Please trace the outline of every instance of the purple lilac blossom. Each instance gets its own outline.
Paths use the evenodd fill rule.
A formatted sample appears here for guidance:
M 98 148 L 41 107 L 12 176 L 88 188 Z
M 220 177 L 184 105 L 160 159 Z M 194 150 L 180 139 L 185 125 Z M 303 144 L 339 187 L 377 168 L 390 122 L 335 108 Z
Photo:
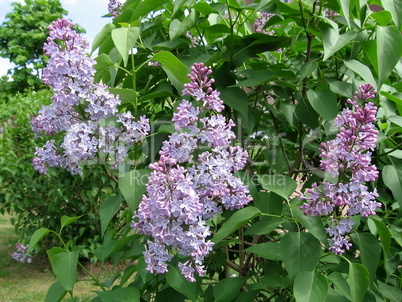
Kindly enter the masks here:
M 182 101 L 172 119 L 176 130 L 162 146 L 159 160 L 149 166 L 153 171 L 150 175 L 146 193 L 141 200 L 138 211 L 134 213 L 132 227 L 139 233 L 153 237 L 153 241 L 149 240 L 144 255 L 150 272 L 162 273 L 167 271 L 167 264 L 175 253 L 189 257 L 187 261 L 178 265 L 182 273 L 189 281 L 195 281 L 195 274 L 202 276 L 206 272 L 202 261 L 212 249 L 213 243 L 208 239 L 211 234 L 206 221 L 222 211 L 222 207 L 229 209 L 240 209 L 250 201 L 248 188 L 233 173 L 245 167 L 248 155 L 241 147 L 231 145 L 236 136 L 231 129 L 234 125 L 233 121 L 226 122 L 224 116 L 210 111 L 221 112 L 224 107 L 218 92 L 211 87 L 213 80 L 208 78 L 212 71 L 199 62 L 192 67 L 191 82 L 184 87 L 183 95 L 191 95 L 203 105 L 195 108 L 187 99 Z M 201 146 L 208 151 L 197 154 Z
M 352 246 L 348 241 L 343 235 L 344 235 L 350 232 L 355 222 L 349 218 L 345 218 L 338 221 L 331 221 L 330 226 L 326 230 L 330 237 L 333 237 L 329 240 L 330 246 L 329 250 L 335 254 L 340 255 L 342 254 Z
M 32 261 L 31 257 L 28 256 L 27 251 L 29 245 L 27 245 L 25 246 L 20 243 L 16 243 L 16 249 L 17 251 L 12 253 L 12 258 L 17 261 L 23 263 L 31 263 Z
M 269 31 L 264 28 L 266 24 L 269 20 L 271 18 L 276 15 L 274 14 L 263 12 L 259 12 L 259 16 L 255 21 L 255 32 L 260 33 L 272 35 L 276 32 L 272 30 L 270 31 Z
M 95 61 L 86 54 L 89 45 L 84 37 L 71 28 L 75 25 L 64 19 L 59 19 L 49 26 L 50 34 L 44 47 L 45 53 L 51 57 L 43 73 L 43 82 L 53 88 L 54 95 L 52 97 L 53 103 L 48 106 L 43 106 L 37 117 L 31 119 L 32 130 L 39 136 L 43 131 L 45 135 L 53 135 L 61 132 L 65 132 L 64 140 L 58 149 L 53 139 L 42 148 L 37 148 L 33 162 L 34 168 L 42 174 L 46 172 L 49 167 L 64 167 L 73 174 L 82 174 L 81 164 L 85 161 L 95 159 L 98 152 L 103 152 L 114 158 L 113 168 L 122 164 L 127 156 L 128 148 L 146 136 L 150 129 L 149 122 L 144 116 L 136 123 L 130 112 L 117 113 L 120 100 L 109 92 L 107 85 L 94 83 Z M 105 119 L 116 117 L 121 127 L 106 125 Z
M 187 38 L 189 38 L 191 42 L 190 47 L 191 48 L 192 48 L 196 47 L 200 45 L 200 38 L 197 37 L 192 35 L 191 34 L 188 30 L 185 34 Z
M 341 215 L 360 215 L 364 218 L 375 214 L 375 210 L 382 205 L 375 200 L 379 196 L 375 188 L 371 193 L 364 182 L 377 180 L 378 174 L 377 168 L 371 164 L 371 151 L 375 150 L 378 132 L 374 125 L 377 109 L 372 102 L 368 102 L 362 108 L 361 103 L 374 97 L 376 92 L 370 84 L 360 86 L 353 99 L 346 101 L 352 105 L 352 109 L 346 108 L 335 118 L 334 123 L 340 130 L 335 139 L 321 144 L 321 169 L 332 176 L 340 178 L 337 183 L 331 183 L 327 181 L 323 181 L 320 186 L 316 182 L 299 198 L 306 201 L 301 207 L 306 215 L 316 216 L 321 215 L 333 215 L 332 227 L 327 228 L 327 233 L 332 237 L 329 241 L 331 245 L 330 250 L 337 254 L 343 254 L 351 245 L 342 235 L 346 233 L 346 227 L 342 228 L 342 233 L 339 228 L 346 223 Z
M 122 13 L 122 5 L 124 5 L 120 2 L 115 0 L 109 0 L 108 6 L 108 10 L 110 14 L 114 17 L 116 17 Z
M 267 30 L 265 27 L 267 23 L 271 18 L 275 16 L 275 14 L 268 13 L 264 12 L 259 12 L 259 17 L 255 20 L 254 27 L 254 31 L 258 33 L 266 34 L 271 36 L 275 35 L 275 30 L 271 29 L 272 30 Z M 277 53 L 281 53 L 282 51 L 282 49 L 277 49 L 276 51 Z M 274 25 L 273 28 L 279 28 L 279 25 Z

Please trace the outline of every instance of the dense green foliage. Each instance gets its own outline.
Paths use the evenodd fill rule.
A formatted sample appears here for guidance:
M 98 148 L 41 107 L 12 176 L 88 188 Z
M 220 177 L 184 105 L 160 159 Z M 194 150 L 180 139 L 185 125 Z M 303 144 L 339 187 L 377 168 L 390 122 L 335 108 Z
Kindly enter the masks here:
M 97 211 L 100 201 L 105 198 L 101 191 L 103 187 L 101 178 L 92 175 L 90 181 L 72 175 L 66 171 L 52 171 L 45 175 L 40 175 L 32 168 L 32 158 L 34 157 L 35 147 L 39 147 L 44 142 L 34 137 L 29 123 L 30 119 L 42 106 L 50 103 L 51 90 L 41 90 L 36 92 L 29 92 L 25 94 L 19 94 L 10 98 L 8 102 L 0 104 L 0 126 L 2 130 L 0 134 L 0 213 L 11 213 L 15 215 L 12 222 L 19 237 L 22 242 L 28 241 L 38 227 L 45 227 L 53 229 L 60 229 L 60 218 L 64 215 L 74 216 L 89 213 L 86 218 L 66 230 L 64 235 L 75 244 L 82 245 L 82 256 L 89 259 L 93 257 L 93 251 L 100 240 L 96 237 L 100 230 L 100 223 L 97 215 Z M 46 246 L 52 246 L 55 238 L 49 237 Z
M 0 97 L 4 99 L 8 95 L 23 91 L 28 88 L 36 90 L 42 85 L 40 79 L 41 70 L 45 65 L 47 58 L 43 53 L 42 49 L 49 33 L 48 28 L 51 22 L 66 15 L 67 11 L 63 9 L 59 0 L 28 0 L 23 3 L 16 2 L 12 4 L 13 10 L 6 15 L 6 19 L 0 26 L 0 57 L 9 59 L 15 66 L 9 71 L 12 81 L 5 77 L 1 78 Z
M 159 275 L 148 273 L 142 251 L 147 238 L 136 234 L 127 234 L 127 228 L 107 230 L 103 238 L 103 244 L 94 252 L 100 261 L 130 261 L 131 265 L 111 279 L 102 283 L 93 276 L 100 288 L 96 301 L 304 301 L 399 301 L 402 295 L 400 273 L 401 254 L 402 158 L 400 153 L 402 125 L 401 118 L 402 104 L 401 93 L 402 18 L 400 1 L 394 0 L 295 1 L 287 5 L 277 0 L 255 1 L 247 5 L 242 1 L 208 1 L 128 0 L 123 7 L 122 13 L 102 29 L 93 46 L 93 51 L 98 50 L 96 80 L 108 84 L 112 93 L 119 95 L 123 102 L 121 111 L 130 110 L 137 115 L 145 114 L 152 120 L 153 132 L 139 157 L 139 149 L 132 148 L 131 165 L 123 175 L 107 166 L 103 175 L 111 176 L 109 188 L 113 192 L 107 199 L 102 197 L 99 212 L 103 225 L 107 226 L 114 215 L 123 219 L 138 206 L 145 184 L 140 181 L 130 181 L 147 175 L 146 166 L 155 160 L 162 141 L 172 129 L 167 125 L 179 101 L 189 68 L 193 63 L 202 62 L 213 68 L 214 84 L 226 106 L 225 115 L 237 122 L 237 140 L 250 153 L 250 161 L 241 176 L 249 185 L 254 201 L 239 211 L 227 211 L 208 222 L 213 232 L 214 250 L 206 260 L 207 274 L 191 284 L 180 273 L 176 265 L 179 255 L 174 259 L 167 274 Z M 369 185 L 377 188 L 382 206 L 374 217 L 357 217 L 351 236 L 353 247 L 342 256 L 329 253 L 325 227 L 331 217 L 305 216 L 300 208 L 300 193 L 324 176 L 318 173 L 320 143 L 332 139 L 337 131 L 330 124 L 360 84 L 371 83 L 378 91 L 378 97 L 374 101 L 379 108 L 376 125 L 380 133 L 376 151 L 371 157 L 381 173 L 378 182 Z M 48 301 L 55 301 L 68 293 L 73 294 L 80 247 L 65 244 L 47 251 L 58 281 L 49 289 Z M 268 34 L 253 32 L 260 11 L 274 14 L 265 26 Z M 40 228 L 30 241 L 30 249 L 49 233 L 54 233 L 63 238 L 63 231 Z M 63 228 L 80 222 L 83 212 L 75 217 L 63 217 L 60 222 Z M 379 12 L 371 11 L 368 4 L 379 4 L 385 8 Z M 197 44 L 192 44 L 187 32 L 197 39 Z M 259 132 L 266 137 L 252 135 Z

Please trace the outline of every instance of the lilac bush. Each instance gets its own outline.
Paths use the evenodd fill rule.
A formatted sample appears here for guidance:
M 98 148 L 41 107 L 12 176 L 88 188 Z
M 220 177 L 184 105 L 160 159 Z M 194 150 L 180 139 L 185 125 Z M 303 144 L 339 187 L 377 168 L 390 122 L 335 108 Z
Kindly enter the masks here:
M 306 190 L 306 194 L 301 195 L 301 199 L 307 201 L 302 206 L 305 215 L 318 216 L 316 215 L 332 216 L 330 227 L 325 230 L 332 237 L 329 241 L 331 245 L 330 250 L 336 254 L 342 254 L 351 246 L 343 235 L 347 234 L 352 228 L 354 222 L 345 216 L 360 215 L 364 218 L 375 214 L 375 210 L 382 205 L 375 200 L 378 195 L 375 188 L 371 193 L 364 182 L 375 181 L 379 175 L 376 166 L 371 165 L 371 156 L 376 146 L 378 132 L 373 124 L 376 120 L 377 109 L 371 101 L 362 106 L 363 102 L 375 97 L 376 92 L 371 84 L 365 84 L 360 86 L 353 99 L 348 99 L 347 102 L 352 105 L 352 109 L 346 108 L 335 118 L 334 123 L 340 130 L 335 139 L 322 143 L 320 168 L 333 177 L 338 177 L 338 182 L 334 183 L 323 181 L 320 187 L 317 183 L 312 184 L 312 188 Z
M 30 245 L 23 245 L 20 243 L 16 243 L 16 252 L 13 252 L 11 256 L 15 260 L 22 263 L 30 263 L 32 262 L 32 258 L 27 254 L 27 250 L 29 246 Z
M 51 57 L 43 73 L 43 82 L 53 88 L 54 95 L 52 97 L 53 103 L 41 109 L 38 116 L 31 120 L 32 129 L 37 134 L 54 135 L 61 132 L 65 132 L 64 139 L 60 146 L 56 146 L 55 140 L 50 140 L 41 148 L 37 148 L 33 162 L 34 168 L 43 174 L 50 167 L 64 167 L 73 174 L 82 174 L 81 164 L 88 160 L 95 159 L 98 152 L 103 152 L 113 158 L 112 167 L 116 168 L 124 162 L 129 148 L 135 143 L 144 138 L 150 130 L 149 121 L 143 116 L 136 122 L 130 112 L 118 113 L 118 107 L 121 101 L 109 92 L 107 85 L 94 83 L 95 61 L 86 54 L 88 44 L 85 38 L 72 29 L 74 24 L 64 19 L 59 19 L 49 26 L 50 34 L 44 48 L 46 54 Z M 117 122 L 122 127 L 116 127 Z
M 93 47 L 98 54 L 95 77 L 101 84 L 93 84 L 92 62 L 87 61 L 86 74 L 71 71 L 55 73 L 62 81 L 54 83 L 55 97 L 63 106 L 52 105 L 54 123 L 47 123 L 53 116 L 44 114 L 32 123 L 39 132 L 54 136 L 37 152 L 36 165 L 43 173 L 50 165 L 65 168 L 70 161 L 80 168 L 84 162 L 103 158 L 110 164 L 136 158 L 118 178 L 108 179 L 98 167 L 78 178 L 90 184 L 96 172 L 103 181 L 87 197 L 96 199 L 93 215 L 101 224 L 95 254 L 102 263 L 114 262 L 119 278 L 107 280 L 87 274 L 100 287 L 95 300 L 110 301 L 128 297 L 134 301 L 197 300 L 220 301 L 300 301 L 312 296 L 317 301 L 337 301 L 396 300 L 400 293 L 399 239 L 402 202 L 400 195 L 401 156 L 400 79 L 398 60 L 402 52 L 400 21 L 388 4 L 379 15 L 365 1 L 315 1 L 146 1 L 128 0 L 115 12 L 116 1 L 109 1 L 111 22 L 102 29 Z M 71 294 L 82 249 L 61 239 L 63 248 L 49 249 L 48 254 L 58 280 L 48 296 Z M 379 89 L 379 97 L 370 102 L 376 93 L 371 85 L 363 85 L 342 112 L 343 96 L 363 79 L 368 79 Z M 147 118 L 135 116 L 137 111 L 146 112 L 158 131 L 148 137 L 149 155 L 136 141 L 147 135 Z M 64 55 L 59 59 L 69 58 L 65 70 L 86 63 L 85 46 L 73 56 Z M 76 43 L 65 42 L 70 30 L 65 28 L 54 48 L 59 52 Z M 318 160 L 316 141 L 321 135 L 320 158 L 320 176 L 307 168 Z M 122 105 L 116 96 L 105 96 L 109 90 L 101 83 L 108 83 L 128 101 Z M 86 222 L 80 211 L 76 217 L 64 217 L 60 223 Z M 165 138 L 168 127 L 158 127 L 172 117 L 173 131 Z M 337 135 L 325 131 L 326 121 L 333 120 Z M 304 185 L 307 189 L 299 200 L 296 190 Z M 188 80 L 188 68 L 195 62 L 205 62 L 193 66 Z M 43 227 L 33 238 L 43 237 Z M 245 179 L 250 186 L 249 190 L 238 177 Z M 303 212 L 315 219 L 299 216 Z M 315 181 L 324 174 L 324 180 Z
M 146 194 L 143 198 L 135 215 L 132 227 L 138 232 L 152 237 L 154 241 L 148 240 L 144 256 L 150 272 L 163 273 L 168 271 L 167 264 L 175 253 L 188 257 L 187 261 L 179 264 L 180 270 L 189 281 L 195 281 L 194 272 L 203 277 L 205 273 L 203 260 L 212 249 L 213 244 L 209 239 L 211 233 L 206 221 L 224 209 L 240 209 L 250 201 L 248 188 L 233 174 L 245 166 L 248 155 L 241 147 L 232 145 L 235 135 L 232 130 L 235 125 L 232 120 L 226 121 L 225 116 L 218 114 L 225 108 L 218 92 L 211 87 L 215 80 L 208 78 L 212 71 L 199 62 L 193 66 L 190 76 L 191 82 L 186 84 L 182 94 L 192 96 L 201 106 L 194 106 L 187 100 L 182 101 L 173 117 L 176 132 L 170 135 L 168 140 L 163 142 L 159 160 L 149 166 L 153 171 L 150 176 Z

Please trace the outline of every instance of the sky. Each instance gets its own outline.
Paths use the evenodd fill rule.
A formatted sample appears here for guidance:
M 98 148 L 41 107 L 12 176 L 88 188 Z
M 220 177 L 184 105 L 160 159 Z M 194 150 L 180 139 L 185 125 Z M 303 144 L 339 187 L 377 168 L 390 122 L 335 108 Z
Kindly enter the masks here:
M 90 43 L 92 43 L 97 33 L 100 32 L 104 25 L 112 21 L 110 18 L 102 18 L 102 16 L 108 13 L 107 6 L 109 0 L 60 0 L 63 8 L 68 11 L 67 19 L 71 19 L 73 22 L 78 24 L 87 31 L 85 35 Z M 10 12 L 12 8 L 11 5 L 12 2 L 24 2 L 24 0 L 0 0 L 0 24 L 4 21 L 6 14 Z M 5 75 L 8 69 L 12 67 L 8 60 L 0 58 L 0 76 Z

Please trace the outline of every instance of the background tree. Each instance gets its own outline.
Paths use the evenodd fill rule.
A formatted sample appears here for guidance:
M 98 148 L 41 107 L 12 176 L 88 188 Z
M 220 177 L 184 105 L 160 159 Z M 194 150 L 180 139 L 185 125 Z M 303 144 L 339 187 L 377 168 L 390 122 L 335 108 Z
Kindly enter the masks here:
M 43 53 L 42 49 L 48 35 L 48 27 L 51 22 L 66 15 L 67 11 L 62 7 L 59 0 L 26 0 L 24 4 L 18 3 L 12 3 L 13 10 L 6 15 L 6 20 L 0 25 L 0 57 L 7 58 L 16 66 L 8 72 L 12 79 L 10 82 L 7 76 L 0 79 L 2 83 L 0 90 L 0 94 L 6 95 L 21 92 L 30 87 L 36 90 L 41 86 L 40 76 L 41 70 L 45 65 L 47 58 Z

